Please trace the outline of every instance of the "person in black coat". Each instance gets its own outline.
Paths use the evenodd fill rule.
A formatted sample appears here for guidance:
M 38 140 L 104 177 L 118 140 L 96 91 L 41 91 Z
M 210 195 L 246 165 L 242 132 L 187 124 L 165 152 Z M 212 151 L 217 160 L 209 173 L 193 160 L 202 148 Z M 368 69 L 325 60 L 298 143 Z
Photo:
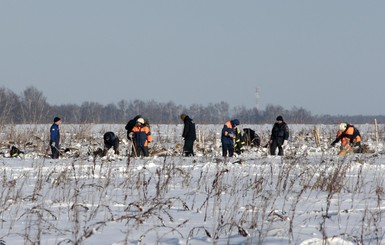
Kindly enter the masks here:
M 245 139 L 244 135 L 242 135 L 241 130 L 239 128 L 235 128 L 234 130 L 235 134 L 234 145 L 234 152 L 238 155 L 239 155 L 245 151 L 246 140 Z
M 254 147 L 260 147 L 261 141 L 261 140 L 258 134 L 256 134 L 256 132 L 250 128 L 245 128 L 243 129 L 244 133 L 243 136 L 245 140 L 247 146 Z
M 125 127 L 125 128 L 127 131 L 127 137 L 130 141 L 131 139 L 131 137 L 130 139 L 129 134 L 132 130 L 136 124 L 138 119 L 143 117 L 140 115 L 138 115 L 133 118 L 134 119 L 129 120 Z
M 270 146 L 270 154 L 272 155 L 276 155 L 276 150 L 278 147 L 278 155 L 283 156 L 284 154 L 283 146 L 287 145 L 287 143 L 289 136 L 289 130 L 288 126 L 284 121 L 282 116 L 278 116 L 274 125 L 272 129 L 270 140 L 269 142 Z
M 184 123 L 184 127 L 182 135 L 184 142 L 183 151 L 185 156 L 193 156 L 195 155 L 193 149 L 194 142 L 196 139 L 196 131 L 195 124 L 191 118 L 187 115 L 185 114 L 181 114 L 180 118 Z
M 104 139 L 104 149 L 102 155 L 103 156 L 105 156 L 110 148 L 113 147 L 114 151 L 115 154 L 119 155 L 119 140 L 118 136 L 117 136 L 112 132 L 106 132 L 103 137 Z

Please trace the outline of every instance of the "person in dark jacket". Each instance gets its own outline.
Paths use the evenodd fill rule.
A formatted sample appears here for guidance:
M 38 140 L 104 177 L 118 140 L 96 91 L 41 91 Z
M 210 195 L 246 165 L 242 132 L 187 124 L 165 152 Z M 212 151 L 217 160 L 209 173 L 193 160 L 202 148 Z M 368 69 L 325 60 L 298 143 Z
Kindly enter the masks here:
M 138 119 L 143 117 L 140 115 L 138 115 L 133 118 L 134 119 L 129 120 L 125 127 L 125 128 L 127 131 L 127 137 L 130 141 L 132 139 L 129 136 L 130 133 L 136 124 Z
M 114 153 L 118 155 L 119 155 L 119 140 L 118 136 L 117 136 L 112 132 L 106 132 L 103 137 L 104 139 L 104 147 L 103 151 L 102 156 L 106 156 L 107 153 L 109 149 L 113 147 Z
M 12 146 L 10 152 L 10 157 L 17 157 L 21 154 L 24 154 L 24 152 L 20 150 L 20 149 L 15 146 Z
M 258 134 L 256 134 L 256 132 L 250 128 L 245 128 L 243 129 L 244 133 L 243 135 L 245 139 L 245 141 L 247 146 L 254 147 L 260 147 L 261 141 L 261 140 Z
M 270 145 L 270 154 L 272 155 L 276 155 L 276 150 L 278 147 L 278 155 L 283 156 L 284 154 L 283 146 L 286 146 L 289 136 L 289 130 L 288 126 L 284 121 L 282 116 L 278 116 L 274 125 L 273 126 L 269 143 Z
M 196 139 L 196 129 L 195 124 L 191 118 L 187 115 L 185 114 L 181 114 L 180 117 L 184 124 L 184 126 L 182 136 L 184 140 L 184 142 L 183 151 L 185 156 L 193 156 L 195 155 L 193 149 L 194 142 Z
M 51 125 L 50 130 L 50 141 L 49 141 L 51 149 L 53 159 L 58 159 L 59 157 L 60 152 L 59 151 L 60 145 L 59 147 L 60 139 L 60 130 L 61 120 L 59 117 L 55 117 L 54 119 L 54 123 Z
M 234 130 L 235 132 L 234 148 L 234 152 L 238 155 L 239 155 L 245 151 L 245 145 L 246 143 L 245 138 L 242 134 L 241 130 L 240 129 L 236 127 Z
M 227 121 L 224 125 L 222 129 L 221 137 L 222 147 L 222 153 L 223 157 L 228 157 L 226 156 L 232 157 L 234 153 L 234 140 L 236 136 L 235 133 L 235 129 L 240 123 L 238 119 L 232 119 L 234 120 Z

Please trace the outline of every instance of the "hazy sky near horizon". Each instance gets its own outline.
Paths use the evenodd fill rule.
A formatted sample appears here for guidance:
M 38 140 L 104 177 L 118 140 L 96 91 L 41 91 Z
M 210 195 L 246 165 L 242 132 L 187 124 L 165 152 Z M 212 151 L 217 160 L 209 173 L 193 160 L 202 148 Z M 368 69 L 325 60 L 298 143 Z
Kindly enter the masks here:
M 43 92 L 50 104 L 79 104 L 90 101 L 106 104 L 126 100 L 140 99 L 145 101 L 172 102 L 183 105 L 218 103 L 224 101 L 232 107 L 237 106 L 254 107 L 256 103 L 256 88 L 259 92 L 259 105 L 262 110 L 267 105 L 279 105 L 287 109 L 302 107 L 313 114 L 372 115 L 384 114 L 385 68 L 385 1 L 332 0 L 320 1 L 293 0 L 261 1 L 257 0 L 233 1 L 226 0 L 162 1 L 92 0 L 72 1 L 26 1 L 0 0 L 0 87 L 5 87 L 20 95 L 30 85 Z

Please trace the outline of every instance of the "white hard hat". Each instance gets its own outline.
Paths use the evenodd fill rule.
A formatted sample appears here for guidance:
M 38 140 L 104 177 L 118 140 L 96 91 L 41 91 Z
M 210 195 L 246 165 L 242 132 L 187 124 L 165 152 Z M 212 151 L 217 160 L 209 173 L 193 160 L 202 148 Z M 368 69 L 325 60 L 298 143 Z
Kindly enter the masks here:
M 347 123 L 341 123 L 340 125 L 340 129 L 341 131 L 345 131 L 347 127 Z
M 137 120 L 137 124 L 138 123 L 144 124 L 145 122 L 143 118 L 138 118 Z

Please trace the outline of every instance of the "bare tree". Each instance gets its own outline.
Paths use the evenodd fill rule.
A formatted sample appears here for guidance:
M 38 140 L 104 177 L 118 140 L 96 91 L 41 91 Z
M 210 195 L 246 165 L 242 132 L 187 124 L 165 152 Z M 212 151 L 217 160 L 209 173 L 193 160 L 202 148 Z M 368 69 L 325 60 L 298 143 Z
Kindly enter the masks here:
M 102 115 L 103 107 L 101 104 L 93 102 L 85 102 L 81 105 L 80 112 L 81 110 L 81 115 L 80 122 L 83 123 L 102 123 Z
M 31 86 L 24 90 L 23 95 L 20 102 L 21 106 L 21 119 L 23 123 L 38 123 L 43 121 L 43 120 L 49 112 L 50 107 L 46 101 L 46 98 L 41 91 L 38 91 L 35 87 Z
M 163 111 L 164 111 L 162 120 L 163 122 L 168 124 L 173 123 L 175 123 L 176 120 L 178 120 L 178 112 L 179 110 L 175 103 L 170 101 L 166 104 L 164 104 Z
M 291 111 L 290 114 L 291 112 L 291 123 L 311 123 L 313 122 L 313 118 L 310 112 L 305 110 L 306 109 L 294 107 Z
M 238 119 L 241 120 L 242 124 L 246 124 L 247 123 L 251 124 L 252 123 L 256 123 L 260 122 L 262 118 L 261 117 L 257 108 L 246 109 L 246 107 L 245 106 L 241 106 L 239 107 L 235 107 L 234 110 L 235 113 L 233 117 Z
M 192 118 L 193 118 L 196 123 L 199 123 L 204 122 L 204 121 L 201 115 L 202 115 L 202 112 L 204 109 L 202 105 L 194 104 L 187 108 L 181 108 L 181 112 L 186 113 Z
M 220 102 L 220 103 L 213 104 L 211 103 L 206 107 L 202 110 L 201 119 L 202 119 L 204 123 L 221 123 L 225 121 L 230 119 L 229 111 L 229 107 L 228 103 L 224 102 Z
M 265 122 L 267 122 L 271 123 L 275 122 L 276 118 L 278 115 L 282 115 L 283 116 L 285 120 L 287 120 L 290 113 L 287 111 L 281 106 L 267 105 L 265 111 L 264 110 L 263 115 Z
M 119 116 L 119 112 L 118 107 L 114 104 L 111 103 L 104 107 L 103 112 L 101 116 L 102 121 L 109 123 L 113 123 L 120 122 Z M 123 122 L 122 120 L 121 122 Z
M 4 88 L 0 88 L 0 124 L 7 123 L 13 123 L 18 122 L 19 110 L 18 106 L 19 106 L 18 96 L 15 93 L 8 89 Z
M 124 121 L 128 121 L 130 117 L 129 113 L 128 115 L 129 109 L 129 103 L 125 100 L 120 100 L 117 104 L 117 105 L 119 112 L 119 121 L 124 122 Z
M 49 121 L 50 119 L 51 121 L 54 116 L 58 116 L 67 123 L 80 123 L 81 121 L 81 110 L 80 106 L 73 104 L 66 104 L 68 105 L 53 106 L 51 109 L 51 113 Z
M 131 104 L 131 109 L 132 115 L 136 115 L 143 114 L 144 112 L 146 103 L 143 101 L 138 100 L 134 100 Z
M 19 96 L 10 90 L 5 88 L 0 88 L 0 123 L 46 123 L 56 116 L 64 118 L 66 122 L 77 123 L 125 123 L 130 119 L 140 114 L 152 123 L 180 123 L 179 117 L 180 113 L 186 113 L 193 118 L 196 123 L 206 123 L 214 124 L 221 123 L 232 118 L 238 118 L 243 124 L 248 123 L 252 124 L 259 123 L 273 123 L 278 115 L 282 115 L 287 122 L 292 123 L 337 123 L 344 121 L 357 124 L 362 123 L 372 123 L 375 117 L 380 123 L 385 121 L 385 115 L 380 115 L 369 116 L 359 115 L 352 116 L 344 115 L 319 115 L 313 116 L 310 111 L 301 108 L 293 107 L 290 111 L 280 106 L 270 105 L 266 106 L 265 110 L 248 109 L 243 106 L 237 107 L 230 109 L 228 102 L 212 103 L 206 106 L 195 104 L 188 107 L 177 105 L 171 101 L 164 103 L 158 102 L 153 100 L 147 101 L 136 100 L 132 101 L 121 100 L 116 104 L 111 103 L 105 106 L 96 102 L 85 102 L 81 106 L 73 104 L 50 106 L 41 92 L 33 87 L 29 87 Z

